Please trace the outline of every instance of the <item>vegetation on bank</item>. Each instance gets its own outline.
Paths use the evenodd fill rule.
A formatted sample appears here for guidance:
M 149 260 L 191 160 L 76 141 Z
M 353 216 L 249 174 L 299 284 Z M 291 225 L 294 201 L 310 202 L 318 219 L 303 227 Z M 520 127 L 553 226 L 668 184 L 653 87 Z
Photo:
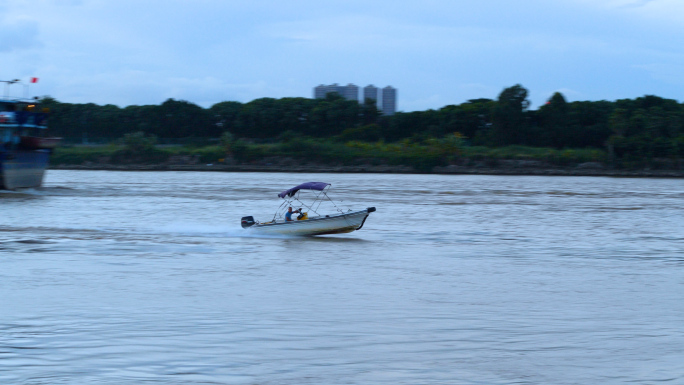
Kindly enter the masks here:
M 326 99 L 289 98 L 278 99 L 264 98 L 247 103 L 221 102 L 206 109 L 185 101 L 168 100 L 160 105 L 119 107 L 107 105 L 61 103 L 49 97 L 43 99 L 44 106 L 51 108 L 50 127 L 53 135 L 65 137 L 71 143 L 100 138 L 109 145 L 97 147 L 63 147 L 55 150 L 53 164 L 78 164 L 86 162 L 124 164 L 129 163 L 162 163 L 189 156 L 203 163 L 229 162 L 238 163 L 266 162 L 285 158 L 307 163 L 353 165 L 364 164 L 408 165 L 425 172 L 437 166 L 483 162 L 493 166 L 500 160 L 530 160 L 561 166 L 597 161 L 617 168 L 679 168 L 684 155 L 684 105 L 674 100 L 651 96 L 613 101 L 569 102 L 559 93 L 554 94 L 545 105 L 536 110 L 529 110 L 528 91 L 519 84 L 503 90 L 497 100 L 477 99 L 439 109 L 382 116 L 371 100 L 361 104 L 330 93 Z M 184 146 L 160 146 L 170 142 L 183 142 Z
M 131 165 L 144 164 L 207 164 L 279 164 L 286 162 L 301 164 L 353 166 L 360 165 L 406 165 L 422 172 L 429 172 L 435 167 L 453 164 L 495 167 L 503 160 L 534 161 L 541 165 L 566 166 L 589 162 L 607 162 L 607 152 L 597 149 L 559 149 L 520 146 L 511 146 L 492 148 L 481 146 L 469 146 L 459 134 L 453 134 L 440 139 L 429 139 L 421 142 L 405 140 L 393 143 L 353 141 L 343 142 L 326 139 L 296 136 L 279 142 L 265 143 L 252 143 L 239 139 L 224 140 L 219 144 L 207 146 L 154 146 L 154 138 L 140 133 L 128 134 L 125 139 L 109 145 L 99 146 L 69 146 L 56 149 L 51 162 L 58 165 L 99 164 Z

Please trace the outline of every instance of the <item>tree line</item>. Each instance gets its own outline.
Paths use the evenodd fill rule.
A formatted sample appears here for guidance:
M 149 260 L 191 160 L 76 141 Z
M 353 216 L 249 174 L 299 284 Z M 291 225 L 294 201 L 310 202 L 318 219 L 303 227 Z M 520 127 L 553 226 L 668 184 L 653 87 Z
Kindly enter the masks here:
M 530 109 L 527 89 L 520 85 L 504 88 L 497 99 L 475 99 L 456 105 L 449 105 L 437 110 L 416 111 L 384 116 L 370 99 L 362 103 L 346 100 L 336 94 L 328 94 L 325 99 L 294 98 L 261 98 L 245 103 L 226 101 L 204 108 L 187 101 L 169 99 L 159 105 L 126 106 L 62 103 L 48 96 L 42 99 L 43 106 L 50 108 L 50 130 L 53 135 L 71 138 L 91 137 L 116 138 L 135 132 L 142 132 L 162 138 L 218 138 L 228 131 L 234 137 L 252 141 L 281 140 L 299 136 L 326 138 L 342 141 L 389 142 L 408 140 L 419 142 L 459 133 L 472 145 L 494 147 L 517 145 L 558 148 L 604 148 L 616 157 L 684 157 L 684 105 L 675 100 L 649 95 L 637 98 L 612 101 L 586 101 L 568 102 L 561 93 L 556 93 L 543 105 L 535 110 Z

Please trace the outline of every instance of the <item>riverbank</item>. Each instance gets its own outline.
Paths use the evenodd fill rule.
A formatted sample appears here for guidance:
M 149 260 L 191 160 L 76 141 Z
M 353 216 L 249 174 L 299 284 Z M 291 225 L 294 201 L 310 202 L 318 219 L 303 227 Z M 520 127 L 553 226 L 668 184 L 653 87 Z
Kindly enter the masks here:
M 443 167 L 434 167 L 431 172 L 420 171 L 410 166 L 378 165 L 368 165 L 344 166 L 308 164 L 302 165 L 236 165 L 214 164 L 169 164 L 135 165 L 131 164 L 123 165 L 90 163 L 79 165 L 52 165 L 49 169 L 60 170 L 100 170 L 123 171 L 202 171 L 225 172 L 279 172 L 302 173 L 373 173 L 396 174 L 417 174 L 488 175 L 575 176 L 633 177 L 651 177 L 684 178 L 684 170 L 652 170 L 648 169 L 634 170 L 628 170 L 610 169 L 600 164 L 582 164 L 572 167 L 556 167 L 539 165 L 535 166 L 516 164 L 507 164 L 496 167 L 489 167 L 485 165 L 465 166 L 452 165 Z
M 228 153 L 226 147 L 212 146 L 198 148 L 149 146 L 145 149 L 139 149 L 134 146 L 59 147 L 51 159 L 51 169 L 78 170 L 158 171 L 277 172 L 322 173 L 451 174 L 478 175 L 540 175 L 573 176 L 660 177 L 684 178 L 684 159 L 660 158 L 641 159 L 611 158 L 605 151 L 597 149 L 568 149 L 564 150 L 518 146 L 495 148 L 464 146 L 449 148 L 436 144 L 396 143 L 392 144 L 351 142 L 347 143 L 319 142 L 313 139 L 307 139 L 294 146 L 290 143 L 252 144 L 234 144 Z

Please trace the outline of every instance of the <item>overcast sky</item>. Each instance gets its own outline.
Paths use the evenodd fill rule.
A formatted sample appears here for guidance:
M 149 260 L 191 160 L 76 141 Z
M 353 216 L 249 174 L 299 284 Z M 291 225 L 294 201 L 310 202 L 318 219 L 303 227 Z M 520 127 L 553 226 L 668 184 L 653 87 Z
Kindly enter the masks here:
M 519 83 L 528 89 L 535 109 L 558 90 L 569 100 L 613 100 L 653 94 L 682 101 L 684 97 L 684 0 L 430 0 L 248 0 L 0 0 L 0 80 L 40 78 L 39 83 L 30 86 L 31 95 L 50 95 L 63 102 L 127 105 L 160 103 L 169 98 L 186 100 L 205 107 L 228 100 L 245 102 L 262 97 L 311 97 L 314 85 L 331 83 L 384 86 L 391 85 L 398 89 L 398 109 L 404 111 L 435 109 L 477 98 L 496 98 L 502 89 Z M 11 94 L 22 94 L 23 86 L 12 86 Z

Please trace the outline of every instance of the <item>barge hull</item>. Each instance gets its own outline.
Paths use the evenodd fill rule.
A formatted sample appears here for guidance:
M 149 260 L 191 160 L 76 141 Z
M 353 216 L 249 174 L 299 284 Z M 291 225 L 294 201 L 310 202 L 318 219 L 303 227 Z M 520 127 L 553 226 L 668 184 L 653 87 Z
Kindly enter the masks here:
M 45 171 L 48 166 L 50 150 L 42 150 L 26 151 L 18 150 L 8 152 L 0 153 L 0 188 L 11 190 L 22 188 L 30 188 L 41 187 Z

